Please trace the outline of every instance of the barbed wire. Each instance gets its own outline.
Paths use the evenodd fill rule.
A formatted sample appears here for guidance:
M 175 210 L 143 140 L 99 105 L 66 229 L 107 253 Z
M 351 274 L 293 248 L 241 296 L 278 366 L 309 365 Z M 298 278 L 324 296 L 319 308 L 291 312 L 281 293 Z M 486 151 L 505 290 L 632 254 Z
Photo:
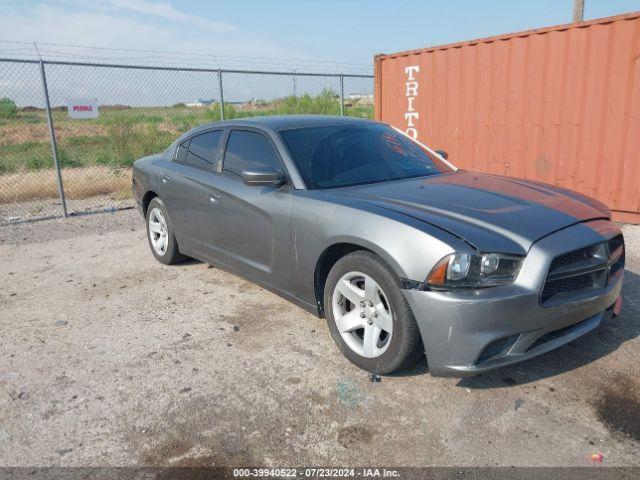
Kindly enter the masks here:
M 73 44 L 38 42 L 40 53 L 45 60 L 71 60 L 121 63 L 132 62 L 141 63 L 147 65 L 222 68 L 258 68 L 264 70 L 271 70 L 282 69 L 293 71 L 297 70 L 318 71 L 329 73 L 345 73 L 370 74 L 372 69 L 371 64 L 318 59 L 287 59 L 271 57 L 247 56 L 236 56 L 207 53 L 168 51 L 122 48 Z M 13 40 L 0 40 L 0 54 L 25 58 L 39 58 L 33 43 Z

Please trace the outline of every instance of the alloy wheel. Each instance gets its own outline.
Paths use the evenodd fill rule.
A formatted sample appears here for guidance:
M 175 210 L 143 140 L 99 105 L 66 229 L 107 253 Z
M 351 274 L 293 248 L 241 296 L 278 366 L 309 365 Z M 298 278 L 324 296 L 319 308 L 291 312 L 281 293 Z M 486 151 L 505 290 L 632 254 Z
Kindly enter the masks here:
M 349 348 L 359 355 L 368 358 L 380 357 L 389 347 L 393 331 L 393 316 L 390 304 L 384 292 L 373 278 L 361 272 L 349 272 L 341 277 L 334 288 L 332 299 L 333 316 L 338 330 L 342 338 Z
M 163 256 L 166 252 L 168 244 L 168 231 L 166 219 L 164 214 L 160 208 L 154 207 L 149 214 L 148 226 L 149 235 L 153 249 L 158 255 Z

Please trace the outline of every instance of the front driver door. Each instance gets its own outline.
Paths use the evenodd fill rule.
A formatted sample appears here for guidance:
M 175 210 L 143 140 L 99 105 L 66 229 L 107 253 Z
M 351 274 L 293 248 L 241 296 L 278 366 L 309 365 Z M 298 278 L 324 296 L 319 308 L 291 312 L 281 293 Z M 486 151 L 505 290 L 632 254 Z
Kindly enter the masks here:
M 290 235 L 291 187 L 289 183 L 278 186 L 248 186 L 242 181 L 241 171 L 253 168 L 271 167 L 285 174 L 285 170 L 273 142 L 267 135 L 256 129 L 231 129 L 224 154 L 222 175 L 216 178 L 215 187 L 218 203 L 211 209 L 216 239 L 215 246 L 224 262 L 257 280 L 285 291 L 289 291 L 290 267 Z

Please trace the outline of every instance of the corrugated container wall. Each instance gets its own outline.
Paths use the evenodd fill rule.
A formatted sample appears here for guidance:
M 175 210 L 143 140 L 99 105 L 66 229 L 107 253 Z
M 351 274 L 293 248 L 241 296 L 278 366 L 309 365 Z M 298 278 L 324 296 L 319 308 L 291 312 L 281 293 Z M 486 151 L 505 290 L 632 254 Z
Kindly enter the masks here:
M 578 191 L 598 199 L 612 208 L 616 220 L 640 223 L 640 11 L 632 14 L 430 48 L 375 57 L 375 100 L 376 118 L 395 125 L 429 146 L 446 150 L 452 163 L 462 168 L 547 182 Z

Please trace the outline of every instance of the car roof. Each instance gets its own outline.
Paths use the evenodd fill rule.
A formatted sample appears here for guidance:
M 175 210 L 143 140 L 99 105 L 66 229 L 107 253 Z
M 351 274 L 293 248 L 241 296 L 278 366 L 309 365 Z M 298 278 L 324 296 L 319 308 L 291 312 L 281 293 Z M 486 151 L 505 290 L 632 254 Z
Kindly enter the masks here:
M 203 129 L 215 127 L 228 126 L 243 126 L 266 127 L 275 130 L 281 130 L 306 127 L 342 124 L 349 125 L 354 124 L 375 123 L 374 121 L 361 118 L 340 116 L 324 115 L 285 115 L 263 116 L 257 116 L 221 121 L 198 126 L 192 132 Z

